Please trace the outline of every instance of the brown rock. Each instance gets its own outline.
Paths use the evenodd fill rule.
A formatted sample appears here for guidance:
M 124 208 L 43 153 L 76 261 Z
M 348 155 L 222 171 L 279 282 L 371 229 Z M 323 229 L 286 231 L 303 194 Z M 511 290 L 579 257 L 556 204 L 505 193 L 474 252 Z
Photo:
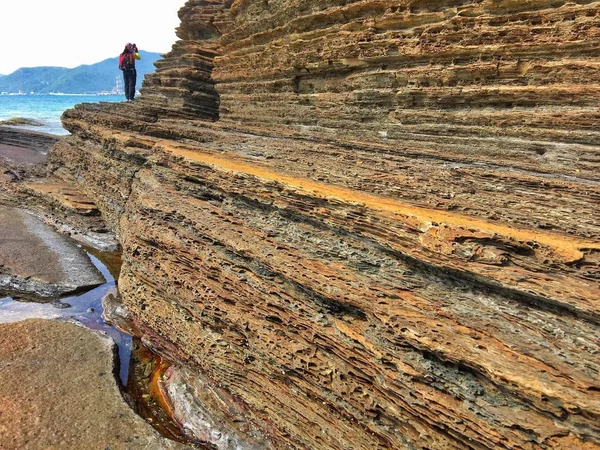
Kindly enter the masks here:
M 50 158 L 52 173 L 80 186 L 96 203 L 110 226 L 119 233 L 124 252 L 119 286 L 123 299 L 152 343 L 202 375 L 202 380 L 247 411 L 245 426 L 263 431 L 275 448 L 347 449 L 438 448 L 599 448 L 600 442 L 599 348 L 598 336 L 600 285 L 599 165 L 597 46 L 600 15 L 596 2 L 504 1 L 433 2 L 285 0 L 189 1 L 181 12 L 180 40 L 144 84 L 141 98 L 132 104 L 79 106 L 63 114 L 63 125 L 74 134 L 56 144 Z
M 153 449 L 185 448 L 163 438 L 141 418 L 133 413 L 121 396 L 113 375 L 114 353 L 112 340 L 75 324 L 45 320 L 28 320 L 22 322 L 0 325 L 0 405 L 0 448 L 8 450 L 27 449 L 33 450 L 54 448 L 79 450 L 84 449 Z
M 0 287 L 9 290 L 35 294 L 45 297 L 56 296 L 82 289 L 94 287 L 106 282 L 104 278 L 82 249 L 77 247 L 73 241 L 57 232 L 34 217 L 19 209 L 0 206 L 0 221 L 3 225 L 0 229 Z
M 61 138 L 55 135 L 6 126 L 0 125 L 0 143 L 10 148 L 11 153 L 5 155 L 5 150 L 0 145 L 0 154 L 8 157 L 12 159 L 16 162 L 39 162 L 38 159 L 45 158 L 49 149 Z M 21 150 L 21 155 L 18 155 L 16 147 Z
M 28 212 L 43 222 L 50 225 L 63 234 L 68 235 L 87 246 L 106 251 L 116 251 L 119 247 L 113 233 L 106 227 L 94 202 L 73 185 L 67 185 L 59 179 L 47 176 L 47 151 L 60 139 L 56 136 L 19 129 L 9 129 L 0 126 L 0 205 L 17 207 Z
M 45 162 L 47 159 L 47 155 L 38 151 L 27 148 L 11 145 L 4 144 L 0 144 L 0 156 L 1 156 L 17 163 L 29 163 L 36 164 Z

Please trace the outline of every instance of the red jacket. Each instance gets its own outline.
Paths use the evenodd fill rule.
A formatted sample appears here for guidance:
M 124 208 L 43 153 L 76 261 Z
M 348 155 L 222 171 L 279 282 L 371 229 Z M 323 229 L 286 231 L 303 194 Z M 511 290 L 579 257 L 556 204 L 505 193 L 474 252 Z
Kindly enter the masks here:
M 135 60 L 140 58 L 139 53 L 129 53 L 125 52 L 119 55 L 119 69 L 124 70 L 131 70 L 135 69 Z

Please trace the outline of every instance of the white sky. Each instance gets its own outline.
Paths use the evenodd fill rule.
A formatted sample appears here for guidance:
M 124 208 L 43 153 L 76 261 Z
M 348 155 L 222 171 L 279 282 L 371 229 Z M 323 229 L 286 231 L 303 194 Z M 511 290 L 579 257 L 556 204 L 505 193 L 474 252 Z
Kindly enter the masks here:
M 21 67 L 54 66 L 71 68 L 83 64 L 93 64 L 120 54 L 127 42 L 136 43 L 140 50 L 162 53 L 168 52 L 177 38 L 175 31 L 180 23 L 177 13 L 187 0 L 108 0 L 89 2 L 85 0 L 2 0 L 0 19 L 0 74 L 9 74 Z

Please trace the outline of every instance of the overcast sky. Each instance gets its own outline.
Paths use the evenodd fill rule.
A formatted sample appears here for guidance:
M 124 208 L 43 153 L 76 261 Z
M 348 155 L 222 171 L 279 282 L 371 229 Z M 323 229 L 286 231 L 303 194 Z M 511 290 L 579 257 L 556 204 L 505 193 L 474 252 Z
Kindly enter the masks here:
M 109 58 L 118 56 L 127 42 L 136 43 L 140 50 L 162 53 L 168 52 L 177 38 L 175 31 L 180 23 L 177 13 L 187 0 L 107 0 L 91 2 L 84 0 L 2 0 L 0 19 L 0 74 L 9 74 L 21 67 L 54 66 L 71 68 L 83 64 L 92 64 Z

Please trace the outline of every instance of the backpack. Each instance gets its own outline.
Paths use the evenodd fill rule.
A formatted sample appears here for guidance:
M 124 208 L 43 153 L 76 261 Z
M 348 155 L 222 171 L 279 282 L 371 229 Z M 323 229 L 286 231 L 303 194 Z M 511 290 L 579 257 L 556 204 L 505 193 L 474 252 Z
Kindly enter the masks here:
M 133 55 L 128 53 L 122 53 L 119 57 L 119 69 L 122 70 L 130 70 L 134 69 Z

